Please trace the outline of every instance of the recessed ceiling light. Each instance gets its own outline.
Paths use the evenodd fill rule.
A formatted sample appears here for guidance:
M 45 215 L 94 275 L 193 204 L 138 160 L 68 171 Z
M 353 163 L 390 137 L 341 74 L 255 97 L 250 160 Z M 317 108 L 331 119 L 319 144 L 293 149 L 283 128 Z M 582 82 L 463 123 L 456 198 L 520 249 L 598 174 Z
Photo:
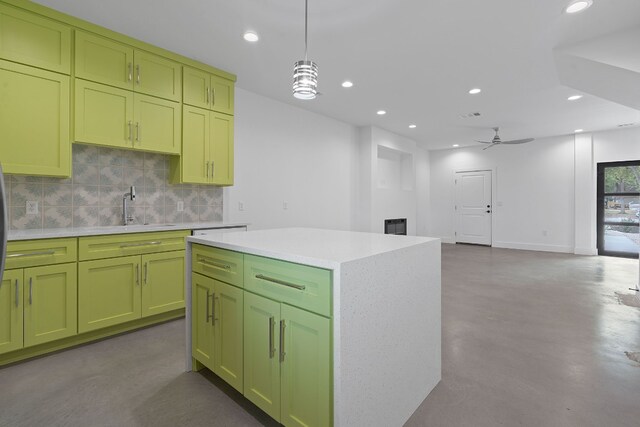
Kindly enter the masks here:
M 410 124 L 408 127 L 411 129 L 413 129 L 417 127 L 418 126 L 414 124 Z
M 474 88 L 470 90 L 469 89 L 469 94 L 479 94 L 482 90 L 479 88 Z
M 248 31 L 244 33 L 244 39 L 249 42 L 256 42 L 259 40 L 259 36 L 254 32 L 250 31 Z
M 570 3 L 565 9 L 565 13 L 572 14 L 577 13 L 585 10 L 590 7 L 593 3 L 593 0 L 574 0 L 570 2 Z
M 584 96 L 582 95 L 572 95 L 574 96 L 570 96 L 567 98 L 569 101 L 573 101 L 581 99 Z
M 342 87 L 346 88 L 350 88 L 354 85 L 353 84 L 352 82 L 347 80 L 342 83 Z
M 459 147 L 459 144 L 453 144 L 453 147 Z
M 584 131 L 583 129 L 577 129 L 573 131 L 576 133 L 580 133 Z
M 384 110 L 381 110 L 377 111 L 377 114 L 380 115 L 385 115 L 386 113 L 386 111 Z

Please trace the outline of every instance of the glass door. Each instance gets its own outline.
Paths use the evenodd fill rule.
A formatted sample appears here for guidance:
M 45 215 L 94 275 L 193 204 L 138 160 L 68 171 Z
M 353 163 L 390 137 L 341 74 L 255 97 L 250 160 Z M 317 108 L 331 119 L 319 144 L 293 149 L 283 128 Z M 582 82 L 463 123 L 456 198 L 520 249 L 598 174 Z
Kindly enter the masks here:
M 637 258 L 640 250 L 639 220 L 640 214 L 640 161 L 633 161 L 602 163 L 597 164 L 597 239 L 598 255 L 604 255 Z

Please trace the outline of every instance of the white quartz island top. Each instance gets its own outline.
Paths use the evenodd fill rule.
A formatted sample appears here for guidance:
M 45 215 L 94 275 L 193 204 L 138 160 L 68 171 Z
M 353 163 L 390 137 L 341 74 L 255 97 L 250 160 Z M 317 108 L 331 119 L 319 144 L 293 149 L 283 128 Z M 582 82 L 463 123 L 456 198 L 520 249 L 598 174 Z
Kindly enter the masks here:
M 327 269 L 334 269 L 347 262 L 401 249 L 428 242 L 440 240 L 426 237 L 400 236 L 368 233 L 306 228 L 286 228 L 282 229 L 259 230 L 242 233 L 226 234 L 214 237 L 202 236 L 189 236 L 188 241 L 250 254 L 274 258 Z
M 248 223 L 207 222 L 193 222 L 191 223 L 159 224 L 116 226 L 105 226 L 66 228 L 36 229 L 22 230 L 9 230 L 8 237 L 8 241 L 13 241 L 37 239 L 77 237 L 103 235 L 166 231 L 189 230 L 212 229 L 240 227 L 248 226 Z

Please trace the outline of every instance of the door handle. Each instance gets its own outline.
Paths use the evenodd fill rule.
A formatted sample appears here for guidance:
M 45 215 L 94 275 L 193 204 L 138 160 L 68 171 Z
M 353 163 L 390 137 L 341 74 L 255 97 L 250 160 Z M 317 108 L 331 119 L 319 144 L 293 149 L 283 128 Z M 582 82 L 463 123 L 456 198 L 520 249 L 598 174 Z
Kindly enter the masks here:
M 211 101 L 212 106 L 215 106 L 215 102 L 216 94 L 215 87 L 213 87 L 212 90 L 212 103 Z
M 269 357 L 270 359 L 274 357 L 275 353 L 274 338 L 274 333 L 275 321 L 273 316 L 269 318 Z
M 140 142 L 141 140 L 141 126 L 139 122 L 136 122 L 136 141 Z
M 285 321 L 281 319 L 280 324 L 280 350 L 279 361 L 282 362 L 284 361 L 286 353 L 284 348 L 285 344 L 285 340 L 284 336 L 285 332 Z
M 17 278 L 15 281 L 15 306 L 18 307 L 19 305 L 19 282 Z
M 132 64 L 130 61 L 127 66 L 128 74 L 128 81 L 132 81 L 132 74 L 133 70 L 132 69 Z
M 206 91 L 206 103 L 209 104 L 210 98 L 210 90 L 207 86 Z
M 132 122 L 130 119 L 128 122 L 128 139 L 132 141 L 133 142 Z
M 145 262 L 144 265 L 144 283 L 147 284 L 148 272 L 148 262 Z
M 209 315 L 210 309 L 210 302 L 209 304 L 210 296 L 210 292 L 211 291 L 207 290 L 206 299 L 206 316 L 205 323 L 208 323 L 211 316 Z
M 209 161 L 207 161 L 206 164 L 206 176 L 208 179 L 209 175 Z
M 139 285 L 140 283 L 139 266 L 139 264 L 136 264 L 135 274 L 136 276 L 136 284 Z
M 33 284 L 32 277 L 30 277 L 29 280 L 29 305 L 32 305 L 32 301 L 33 297 L 32 292 Z
M 136 84 L 139 85 L 140 83 L 140 64 L 136 65 Z
M 211 319 L 212 317 L 212 325 L 215 325 L 215 319 L 216 321 L 215 314 L 215 302 L 216 298 L 215 293 L 214 291 L 211 296 L 212 302 Z

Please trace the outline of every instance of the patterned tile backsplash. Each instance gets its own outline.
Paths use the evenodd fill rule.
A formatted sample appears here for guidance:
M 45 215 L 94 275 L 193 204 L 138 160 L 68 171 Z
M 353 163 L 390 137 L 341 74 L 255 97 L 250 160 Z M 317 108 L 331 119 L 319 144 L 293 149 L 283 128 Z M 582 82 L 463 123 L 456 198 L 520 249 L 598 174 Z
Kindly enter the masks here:
M 29 229 L 120 225 L 122 214 L 122 198 L 132 184 L 136 187 L 136 200 L 128 203 L 136 224 L 154 224 L 211 221 L 222 221 L 223 192 L 221 187 L 183 184 L 173 185 L 168 183 L 169 156 L 157 154 L 73 144 L 73 177 L 66 179 L 16 175 L 5 175 L 11 229 Z M 27 214 L 27 201 L 38 202 L 37 214 Z M 178 211 L 178 203 L 183 202 L 183 211 Z

